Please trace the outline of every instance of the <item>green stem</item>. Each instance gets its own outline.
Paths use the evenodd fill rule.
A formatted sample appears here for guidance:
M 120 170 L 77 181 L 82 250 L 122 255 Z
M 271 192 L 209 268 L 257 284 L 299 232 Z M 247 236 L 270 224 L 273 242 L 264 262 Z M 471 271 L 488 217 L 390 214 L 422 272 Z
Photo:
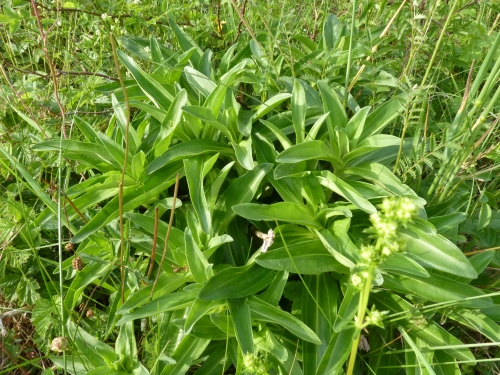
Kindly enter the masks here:
M 356 326 L 355 337 L 352 344 L 349 362 L 348 365 L 347 375 L 353 375 L 354 368 L 360 337 L 361 332 L 366 311 L 368 305 L 369 297 L 371 289 L 373 277 L 372 275 L 374 271 L 373 266 L 371 266 L 368 271 L 369 274 L 367 278 L 363 289 L 361 292 L 358 308 L 356 320 Z
M 344 107 L 348 107 L 347 106 L 349 91 L 349 81 L 351 64 L 352 50 L 352 46 L 354 31 L 355 18 L 356 6 L 356 0 L 353 0 L 353 7 L 352 11 L 350 36 L 349 44 L 348 57 L 347 65 L 345 82 L 344 101 Z

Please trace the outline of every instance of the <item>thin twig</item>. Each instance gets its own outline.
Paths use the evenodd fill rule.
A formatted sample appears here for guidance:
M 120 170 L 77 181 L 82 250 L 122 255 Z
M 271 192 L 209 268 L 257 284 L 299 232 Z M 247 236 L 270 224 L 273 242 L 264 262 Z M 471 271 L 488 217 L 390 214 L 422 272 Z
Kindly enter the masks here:
M 175 210 L 177 196 L 180 176 L 179 173 L 176 176 L 176 181 L 175 183 L 173 199 L 171 213 L 168 227 L 165 239 L 164 247 L 161 261 L 160 262 L 158 272 L 155 279 L 151 292 L 150 296 L 150 300 L 151 300 L 162 269 L 162 266 L 166 255 L 170 234 L 173 223 L 173 221 Z
M 0 343 L 0 348 L 8 355 L 11 360 L 25 375 L 29 375 L 29 373 L 25 370 L 18 364 L 16 360 L 4 346 Z
M 23 106 L 30 116 L 32 120 L 36 123 L 44 137 L 47 139 L 49 138 L 46 134 L 44 130 L 38 122 L 30 109 L 25 103 L 23 100 L 21 95 L 16 91 L 14 86 L 11 83 L 2 65 L 0 65 L 0 69 L 5 79 L 10 87 L 17 97 L 21 102 Z
M 240 21 L 238 25 L 238 29 L 236 39 L 235 37 L 234 43 L 236 43 L 239 38 L 239 37 L 241 33 L 241 27 L 243 23 L 244 19 L 244 17 L 246 9 L 247 0 L 245 0 L 242 9 L 242 13 L 241 11 L 242 17 L 241 15 Z
M 263 49 L 261 45 L 258 41 L 255 35 L 249 25 L 244 18 L 244 16 L 238 8 L 236 3 L 235 0 L 231 0 L 231 2 L 233 6 L 238 14 L 241 21 L 244 24 L 252 38 L 259 47 L 261 49 Z
M 119 79 L 102 73 L 91 72 L 87 71 L 80 72 L 74 71 L 68 71 L 56 70 L 55 76 L 58 77 L 62 75 L 75 75 L 94 76 L 108 79 L 114 81 L 119 81 Z M 21 69 L 17 67 L 8 61 L 2 60 L 3 64 L 19 72 L 27 74 L 35 75 L 39 76 L 44 79 L 50 79 L 52 78 L 51 74 L 46 73 L 44 74 L 40 73 L 40 72 Z
M 53 80 L 54 88 L 54 96 L 60 110 L 62 118 L 62 132 L 64 139 L 67 139 L 66 131 L 65 126 L 65 112 L 59 97 L 58 89 L 58 85 L 55 67 L 49 55 L 47 45 L 47 35 L 44 31 L 41 20 L 38 10 L 37 3 L 33 0 L 31 0 L 32 5 L 34 14 L 37 21 L 38 26 L 42 40 L 42 49 L 44 53 L 47 62 L 50 68 L 51 74 Z M 55 23 L 48 29 L 48 33 L 55 24 Z M 54 21 L 57 22 L 57 19 Z

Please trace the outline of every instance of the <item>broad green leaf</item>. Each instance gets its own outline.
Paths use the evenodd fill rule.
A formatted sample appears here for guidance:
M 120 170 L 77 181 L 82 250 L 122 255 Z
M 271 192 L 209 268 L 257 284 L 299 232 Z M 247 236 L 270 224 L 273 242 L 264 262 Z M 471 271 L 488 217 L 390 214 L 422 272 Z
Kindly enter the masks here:
M 404 109 L 400 102 L 396 99 L 393 99 L 377 107 L 377 109 L 370 114 L 368 116 L 365 122 L 365 125 L 362 133 L 357 142 L 361 142 L 372 135 L 380 133 L 386 126 L 398 116 L 400 111 Z
M 349 355 L 353 340 L 354 340 L 355 331 L 354 327 L 350 327 L 338 332 L 334 333 L 331 338 L 327 349 L 318 367 L 316 374 L 319 375 L 335 374 L 340 372 Z
M 319 275 L 308 275 L 304 276 L 304 284 L 302 288 L 301 307 L 301 320 L 316 333 L 322 342 L 319 346 L 306 341 L 302 341 L 302 354 L 304 375 L 315 374 L 321 358 L 326 350 L 333 333 L 333 323 L 335 319 L 337 308 L 338 290 L 336 281 L 327 273 Z
M 283 132 L 271 122 L 261 119 L 260 122 L 273 132 L 273 133 L 279 141 L 281 144 L 284 150 L 285 150 L 292 146 L 292 144 Z
M 309 240 L 291 244 L 287 243 L 290 255 L 285 247 L 273 248 L 267 252 L 261 254 L 255 259 L 256 263 L 264 267 L 281 271 L 286 271 L 292 273 L 311 274 L 313 275 L 332 271 L 340 273 L 348 273 L 350 270 L 338 262 L 323 245 L 320 240 Z
M 422 277 L 414 275 L 409 276 L 395 275 L 384 275 L 384 286 L 396 289 L 398 285 L 419 296 L 434 302 L 454 302 L 454 305 L 458 305 L 473 308 L 486 308 L 492 306 L 493 302 L 490 297 L 485 296 L 485 293 L 479 289 L 463 283 L 435 274 L 428 277 Z
M 52 133 L 48 130 L 41 128 L 41 126 L 35 122 L 32 118 L 27 116 L 16 108 L 15 106 L 11 105 L 9 106 L 22 118 L 38 133 L 38 132 L 42 132 L 47 136 L 45 137 L 49 139 L 53 137 Z
M 133 326 L 133 322 L 128 322 L 127 324 L 123 324 L 120 328 L 118 336 L 115 343 L 115 350 L 119 357 L 118 363 L 126 370 L 130 372 L 132 369 L 134 360 L 137 355 L 137 349 L 136 342 L 134 334 Z
M 329 189 L 342 196 L 350 202 L 362 210 L 370 214 L 377 212 L 376 208 L 360 194 L 352 187 L 346 182 L 342 180 L 329 171 L 322 171 L 318 177 L 321 184 Z
M 337 247 L 339 246 L 333 234 L 329 230 L 323 229 L 319 231 L 314 229 L 314 231 L 325 247 L 336 260 L 341 264 L 348 268 L 352 268 L 356 265 L 352 260 L 342 254 Z
M 489 318 L 485 315 L 479 312 L 467 311 L 462 310 L 459 312 L 452 312 L 446 315 L 451 319 L 455 321 L 480 333 L 490 340 L 494 342 L 500 342 L 500 325 L 493 320 Z
M 134 320 L 154 316 L 160 313 L 181 309 L 191 305 L 196 298 L 199 291 L 193 290 L 195 291 L 184 291 L 172 293 L 160 297 L 150 302 L 123 315 L 121 319 L 117 323 L 118 326 Z
M 208 153 L 220 153 L 225 155 L 229 155 L 233 153 L 232 149 L 211 140 L 205 139 L 197 139 L 180 143 L 171 147 L 163 154 L 154 160 L 147 168 L 147 174 L 150 174 L 170 163 L 187 158 Z
M 445 352 L 460 360 L 468 362 L 473 366 L 476 362 L 474 356 L 468 348 L 463 346 L 462 342 L 432 320 L 426 320 L 424 316 L 420 315 L 411 319 L 405 318 L 397 320 L 397 324 L 404 328 L 407 332 L 411 330 L 412 334 L 432 346 L 441 346 Z M 410 317 L 416 314 L 414 306 L 400 297 L 396 293 L 382 292 L 370 294 L 370 298 L 375 301 L 379 310 L 389 310 L 393 313 L 406 313 L 406 316 Z
M 479 214 L 479 218 L 477 226 L 477 230 L 481 230 L 487 227 L 491 220 L 492 215 L 492 211 L 490 206 L 486 203 L 482 203 L 481 206 Z
M 399 233 L 401 238 L 405 241 L 405 246 L 406 250 L 411 257 L 419 263 L 453 275 L 459 275 L 464 278 L 473 279 L 477 278 L 477 273 L 460 249 L 447 239 L 439 234 L 427 231 L 415 225 L 411 225 L 406 228 L 402 228 Z
M 276 339 L 274 334 L 266 327 L 257 332 L 254 333 L 254 341 L 259 350 L 261 350 L 271 354 L 279 359 L 284 362 L 288 359 L 288 352 L 284 346 Z
M 175 183 L 174 176 L 180 168 L 176 165 L 170 167 L 170 171 L 166 171 L 149 176 L 142 185 L 133 187 L 125 188 L 123 192 L 123 212 L 130 211 L 146 203 L 149 203 L 157 199 L 158 195 Z M 119 197 L 115 197 L 109 202 L 81 229 L 76 233 L 72 240 L 75 243 L 81 242 L 90 235 L 118 217 L 119 213 Z
M 167 18 L 171 29 L 174 33 L 176 37 L 180 47 L 183 51 L 187 51 L 194 47 L 195 51 L 191 57 L 191 61 L 195 67 L 199 67 L 198 66 L 203 53 L 199 46 L 196 44 L 190 36 L 183 32 L 181 28 L 176 24 L 172 18 Z
M 315 139 L 320 129 L 324 122 L 328 117 L 329 115 L 329 111 L 318 118 L 309 131 L 306 138 L 305 137 L 305 141 L 310 141 Z
M 198 338 L 191 335 L 186 335 L 176 348 L 174 353 L 171 355 L 172 359 L 176 361 L 175 365 L 166 366 L 160 375 L 184 375 L 192 365 L 194 361 L 200 357 L 210 342 L 210 340 Z
M 376 185 L 384 188 L 396 195 L 403 195 L 412 196 L 419 205 L 423 206 L 427 203 L 423 199 L 418 197 L 416 193 L 410 188 L 402 183 L 399 178 L 392 173 L 388 168 L 381 164 L 377 163 L 368 163 L 366 164 L 361 164 L 355 167 L 350 167 L 345 169 L 344 172 L 347 175 L 356 175 L 370 181 Z
M 227 337 L 235 337 L 236 335 L 234 324 L 232 322 L 229 314 L 227 315 L 217 314 L 213 313 L 215 314 L 210 314 L 210 318 L 211 322 L 217 326 L 219 330 L 221 330 L 226 335 L 223 339 L 227 339 Z
M 254 163 L 252 155 L 253 150 L 252 149 L 252 139 L 251 137 L 242 140 L 238 143 L 230 143 L 235 152 L 236 158 L 242 167 L 248 170 L 252 170 L 254 167 Z
M 301 84 L 298 80 L 294 81 L 292 96 L 292 119 L 296 137 L 296 144 L 300 144 L 304 141 L 305 133 L 305 123 L 306 109 L 305 92 Z
M 184 233 L 185 244 L 186 248 L 186 256 L 189 267 L 194 279 L 198 283 L 203 283 L 208 280 L 207 276 L 205 272 L 209 265 L 205 257 L 193 239 L 191 232 L 187 227 Z
M 286 284 L 288 279 L 289 273 L 284 271 L 277 272 L 275 277 L 271 284 L 267 289 L 267 290 L 259 294 L 259 298 L 268 303 L 273 305 L 277 305 L 281 298 Z
M 212 70 L 212 66 L 211 62 L 212 58 L 212 53 L 213 52 L 208 49 L 206 50 L 205 50 L 201 58 L 198 68 L 199 71 L 203 73 L 206 77 L 210 78 L 211 76 Z
M 365 123 L 370 107 L 365 107 L 360 110 L 354 114 L 354 116 L 350 119 L 345 128 L 345 131 L 350 141 L 351 149 L 356 149 L 357 144 L 360 137 L 363 131 Z
M 220 131 L 226 136 L 229 141 L 233 141 L 234 138 L 229 130 L 221 123 L 215 118 L 210 109 L 198 106 L 185 106 L 181 108 L 185 112 L 190 114 L 195 117 L 200 119 L 204 122 L 211 125 L 215 128 Z
M 127 125 L 126 127 L 127 122 L 125 112 L 123 108 L 120 104 L 116 99 L 115 95 L 112 95 L 112 101 L 114 112 L 115 110 L 115 115 L 117 119 L 117 124 L 118 124 L 123 135 L 127 134 L 126 133 Z M 140 140 L 134 127 L 129 124 L 128 130 L 129 138 L 128 136 L 129 144 L 129 149 L 132 154 L 134 154 L 137 148 L 140 143 Z
M 169 108 L 161 124 L 160 130 L 155 141 L 154 146 L 155 151 L 154 152 L 155 158 L 164 153 L 170 144 L 170 140 L 169 136 L 174 132 L 182 117 L 182 113 L 181 108 L 186 104 L 187 100 L 187 93 L 185 89 L 181 89 L 176 96 Z
M 436 375 L 431 366 L 417 344 L 415 343 L 411 337 L 405 330 L 400 328 L 399 332 L 400 331 L 406 343 L 408 343 L 411 349 L 415 354 L 419 360 L 420 364 L 423 364 L 426 370 L 428 371 L 429 375 Z
M 283 102 L 289 98 L 293 96 L 292 95 L 288 93 L 282 93 L 274 96 L 265 102 L 260 105 L 256 108 L 256 112 L 253 117 L 253 121 L 255 121 L 259 119 L 277 107 Z
M 308 160 L 325 160 L 330 161 L 336 168 L 344 166 L 342 160 L 336 157 L 326 145 L 323 141 L 310 141 L 296 145 L 295 145 L 283 151 L 276 159 L 277 162 L 282 163 L 295 163 Z
M 94 264 L 90 264 L 85 266 L 82 270 L 78 272 L 76 276 L 72 281 L 65 296 L 64 300 L 64 304 L 68 311 L 72 311 L 75 307 L 77 303 L 78 299 L 81 295 L 86 287 L 95 280 L 102 276 L 112 268 L 111 264 L 96 263 Z
M 256 264 L 252 264 L 244 267 L 232 267 L 222 270 L 211 278 L 203 287 L 199 293 L 199 298 L 205 300 L 213 300 L 237 298 L 241 298 L 259 292 L 271 283 L 275 276 L 275 272 L 273 272 Z
M 258 320 L 266 321 L 278 324 L 282 326 L 293 334 L 302 339 L 315 344 L 321 344 L 321 341 L 315 333 L 300 320 L 288 313 L 254 296 L 249 296 L 247 302 L 247 303 L 252 313 L 252 317 Z
M 205 195 L 203 184 L 203 176 L 204 158 L 200 156 L 184 159 L 184 168 L 188 185 L 191 200 L 202 229 L 205 234 L 210 234 L 211 228 L 211 216 L 209 207 Z
M 210 208 L 212 212 L 219 193 L 219 191 L 233 165 L 234 165 L 235 161 L 232 161 L 221 169 L 219 173 L 212 183 L 210 187 Z
M 425 278 L 430 276 L 428 272 L 420 265 L 414 260 L 402 254 L 395 253 L 383 260 L 383 262 L 379 265 L 379 269 L 386 272 L 391 273 L 402 275 L 412 275 L 421 277 Z
M 188 82 L 200 93 L 205 97 L 208 98 L 215 89 L 217 85 L 210 78 L 206 76 L 202 73 L 197 70 L 192 68 L 189 66 L 185 66 L 184 73 Z
M 90 156 L 98 159 L 110 166 L 115 170 L 121 170 L 122 166 L 115 159 L 103 145 L 71 140 L 63 140 L 62 143 L 57 139 L 54 140 L 44 141 L 31 146 L 34 151 L 58 151 L 62 144 L 63 153 L 72 152 Z
M 245 203 L 249 203 L 253 198 L 256 193 L 261 181 L 270 170 L 272 168 L 272 164 L 264 163 L 257 166 L 252 170 L 232 182 L 220 197 L 215 206 L 213 216 L 213 227 L 215 233 L 222 233 L 236 214 L 232 211 L 232 207 L 238 204 Z
M 265 205 L 250 203 L 236 205 L 232 207 L 233 211 L 237 214 L 247 219 L 254 220 L 275 221 L 275 220 L 308 226 L 316 227 L 320 227 L 320 224 L 314 220 L 314 217 L 308 209 L 303 205 L 290 202 L 282 202 L 269 205 Z
M 184 235 L 182 231 L 172 226 L 169 239 L 168 248 L 166 257 L 169 261 L 175 263 L 175 261 L 172 257 L 172 253 L 179 251 L 183 251 L 185 245 L 184 240 Z M 132 221 L 136 225 L 142 228 L 152 237 L 154 233 L 155 221 L 153 217 L 135 213 L 127 213 L 124 215 Z M 161 252 L 163 251 L 164 243 L 168 229 L 168 223 L 158 220 L 158 228 L 157 249 L 156 254 L 157 260 L 161 259 Z M 151 254 L 151 247 L 145 251 L 147 254 Z M 180 266 L 183 264 L 176 264 Z
M 170 293 L 178 289 L 191 279 L 185 276 L 178 274 L 168 274 L 162 273 L 158 280 L 153 297 L 155 299 Z M 123 305 L 117 310 L 117 314 L 123 315 L 140 306 L 150 301 L 150 297 L 153 284 L 151 284 L 143 288 L 128 296 Z
M 344 29 L 344 25 L 342 23 L 334 14 L 330 14 L 327 18 L 324 25 L 323 30 L 323 39 L 324 49 L 329 50 L 333 50 L 336 46 L 339 40 L 342 35 Z
M 252 323 L 250 309 L 246 302 L 246 298 L 240 298 L 236 299 L 228 299 L 228 304 L 236 335 L 239 345 L 243 354 L 254 354 L 254 349 Z
M 359 305 L 360 291 L 353 286 L 354 285 L 349 284 L 345 292 L 339 309 L 338 314 L 334 323 L 334 331 L 339 332 L 343 331 L 348 324 L 352 324 L 354 315 L 356 314 Z
M 139 67 L 134 60 L 121 51 L 117 51 L 118 56 L 123 63 L 135 78 L 140 87 L 150 100 L 158 106 L 166 110 L 168 110 L 174 98 L 170 93 L 153 78 Z
M 395 136 L 383 134 L 376 134 L 369 137 L 359 143 L 355 149 L 344 156 L 343 160 L 346 165 L 356 165 L 356 159 L 361 156 L 377 150 L 392 146 L 399 146 L 401 143 L 401 139 Z
M 224 304 L 226 302 L 219 300 L 211 301 L 207 301 L 197 298 L 193 303 L 190 309 L 187 317 L 183 326 L 183 328 L 186 334 L 189 334 L 191 330 L 197 322 L 211 310 L 215 307 L 219 306 Z

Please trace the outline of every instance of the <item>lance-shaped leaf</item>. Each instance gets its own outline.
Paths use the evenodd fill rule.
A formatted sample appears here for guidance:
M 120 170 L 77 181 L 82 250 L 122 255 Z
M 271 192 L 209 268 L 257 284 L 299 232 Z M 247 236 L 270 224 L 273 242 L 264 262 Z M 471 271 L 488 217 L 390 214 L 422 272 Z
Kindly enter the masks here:
M 247 301 L 247 303 L 252 313 L 252 317 L 259 320 L 275 323 L 280 325 L 298 337 L 309 342 L 316 344 L 321 344 L 321 341 L 315 333 L 305 324 L 303 322 L 292 315 L 254 296 L 250 296 Z
M 198 156 L 193 158 L 184 159 L 184 168 L 188 185 L 191 200 L 202 229 L 205 234 L 210 234 L 211 226 L 211 216 L 210 212 L 204 191 L 203 182 L 203 173 L 204 161 L 202 156 Z
M 189 228 L 186 228 L 184 234 L 185 241 L 186 247 L 186 257 L 188 262 L 189 268 L 194 278 L 197 283 L 203 283 L 208 280 L 207 276 L 205 272 L 208 268 L 209 264 L 205 257 L 195 242 Z
M 177 144 L 171 147 L 163 154 L 154 160 L 147 168 L 147 174 L 150 174 L 170 163 L 190 157 L 208 153 L 219 153 L 229 155 L 233 153 L 232 149 L 214 141 L 207 139 L 197 139 L 188 141 Z
M 236 214 L 232 211 L 232 207 L 238 204 L 245 203 L 249 203 L 253 198 L 256 193 L 261 181 L 270 170 L 272 168 L 272 164 L 266 163 L 262 163 L 241 177 L 232 182 L 220 197 L 214 209 L 213 220 L 214 233 L 222 233 L 229 223 L 234 217 Z
M 298 203 L 288 202 L 282 202 L 269 205 L 265 205 L 249 203 L 232 206 L 233 211 L 239 215 L 247 219 L 254 220 L 274 221 L 276 220 L 308 226 L 317 227 L 321 227 L 307 207 Z
M 303 87 L 296 78 L 293 85 L 292 98 L 292 120 L 295 132 L 296 138 L 296 143 L 299 144 L 304 141 L 305 133 L 305 127 L 306 105 L 305 92 Z
M 275 276 L 275 272 L 269 270 L 254 263 L 250 265 L 242 267 L 232 267 L 222 270 L 211 278 L 203 287 L 199 293 L 199 298 L 205 300 L 213 300 L 237 298 L 241 298 L 259 292 L 271 283 Z
M 322 141 L 316 140 L 295 145 L 283 151 L 276 159 L 277 162 L 282 163 L 296 163 L 308 160 L 326 160 L 332 163 L 333 166 L 337 168 L 342 168 L 343 164 L 342 160 L 335 156 L 325 143 Z
M 375 207 L 351 186 L 346 182 L 342 180 L 329 171 L 322 171 L 318 178 L 321 184 L 331 190 L 347 199 L 350 202 L 362 210 L 370 214 L 374 213 L 377 211 Z

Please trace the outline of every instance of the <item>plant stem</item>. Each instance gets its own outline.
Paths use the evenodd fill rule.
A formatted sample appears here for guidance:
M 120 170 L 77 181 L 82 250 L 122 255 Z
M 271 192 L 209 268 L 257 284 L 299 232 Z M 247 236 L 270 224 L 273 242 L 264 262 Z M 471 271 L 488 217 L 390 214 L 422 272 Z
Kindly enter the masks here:
M 170 234 L 173 223 L 173 221 L 178 190 L 180 176 L 179 173 L 176 176 L 176 181 L 175 183 L 173 199 L 171 213 L 168 227 L 165 239 L 164 247 L 161 261 L 160 262 L 158 271 L 151 291 L 150 298 L 151 301 L 155 288 L 160 275 L 163 263 L 166 255 Z
M 351 65 L 352 51 L 352 47 L 354 32 L 355 19 L 356 5 L 356 0 L 353 0 L 353 4 L 351 22 L 350 29 L 351 27 L 350 33 L 349 48 L 348 53 L 348 57 L 346 73 L 345 81 L 344 102 L 344 107 L 347 107 L 349 92 L 349 82 Z

